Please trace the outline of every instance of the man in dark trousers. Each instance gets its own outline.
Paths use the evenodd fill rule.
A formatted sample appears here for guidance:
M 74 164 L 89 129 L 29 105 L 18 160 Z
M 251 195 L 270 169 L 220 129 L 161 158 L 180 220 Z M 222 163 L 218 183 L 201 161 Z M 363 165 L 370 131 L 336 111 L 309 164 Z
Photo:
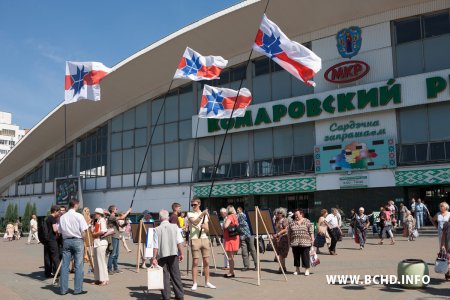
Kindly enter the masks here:
M 159 266 L 163 267 L 164 277 L 164 290 L 162 290 L 162 299 L 170 299 L 170 284 L 171 280 L 174 288 L 175 299 L 184 299 L 184 294 L 179 267 L 179 262 L 183 261 L 183 248 L 182 246 L 183 240 L 181 232 L 176 224 L 169 223 L 169 214 L 167 210 L 161 210 L 159 213 L 159 217 L 161 224 L 155 229 L 153 241 L 153 253 L 152 264 L 155 266 L 159 264 Z
M 43 241 L 44 245 L 44 258 L 45 274 L 47 278 L 53 277 L 60 263 L 58 239 L 58 228 L 59 206 L 53 205 L 50 211 L 51 214 L 46 218 L 45 223 L 46 221 L 44 230 L 47 230 L 47 235 L 46 233 L 47 240 Z

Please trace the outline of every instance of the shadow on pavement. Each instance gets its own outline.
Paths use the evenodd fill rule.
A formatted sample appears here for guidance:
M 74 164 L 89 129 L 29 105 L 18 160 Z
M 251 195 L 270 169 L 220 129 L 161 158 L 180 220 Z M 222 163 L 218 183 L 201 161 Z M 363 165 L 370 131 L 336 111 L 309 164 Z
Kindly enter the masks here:
M 14 273 L 16 274 L 23 277 L 27 277 L 36 280 L 43 281 L 49 279 L 47 278 L 46 277 L 44 271 L 38 271 L 27 274 L 23 273 Z
M 130 291 L 130 297 L 137 299 L 148 299 L 152 300 L 161 299 L 161 292 L 159 291 L 151 290 L 147 290 L 145 286 L 140 286 L 138 287 L 127 287 Z M 185 296 L 189 296 L 197 298 L 205 299 L 209 299 L 213 298 L 212 296 L 196 292 L 191 291 L 190 288 L 190 284 L 189 287 L 185 284 L 183 284 L 184 290 L 185 292 Z

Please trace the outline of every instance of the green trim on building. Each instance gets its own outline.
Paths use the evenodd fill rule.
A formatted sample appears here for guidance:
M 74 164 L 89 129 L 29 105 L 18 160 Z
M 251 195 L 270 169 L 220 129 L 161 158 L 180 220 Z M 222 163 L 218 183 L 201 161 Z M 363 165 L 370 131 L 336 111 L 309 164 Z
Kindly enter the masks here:
M 445 184 L 450 184 L 450 168 L 439 168 L 437 169 L 422 169 L 399 171 L 395 171 L 395 178 L 396 186 L 411 186 L 422 185 Z
M 223 196 L 234 196 L 247 195 L 268 194 L 287 193 L 306 192 L 314 192 L 316 189 L 316 177 L 302 177 L 300 178 L 295 178 L 275 180 L 263 180 L 243 182 L 223 183 L 215 184 L 213 189 L 212 196 L 218 197 Z M 194 187 L 194 195 L 201 197 L 209 197 L 210 185 L 198 185 Z

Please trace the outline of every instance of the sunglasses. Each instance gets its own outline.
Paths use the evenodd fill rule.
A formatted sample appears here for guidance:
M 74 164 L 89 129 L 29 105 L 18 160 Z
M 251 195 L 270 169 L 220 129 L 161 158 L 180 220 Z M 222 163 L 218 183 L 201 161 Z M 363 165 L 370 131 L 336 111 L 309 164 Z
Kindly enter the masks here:
M 191 208 L 192 207 L 198 206 L 198 204 L 191 204 Z

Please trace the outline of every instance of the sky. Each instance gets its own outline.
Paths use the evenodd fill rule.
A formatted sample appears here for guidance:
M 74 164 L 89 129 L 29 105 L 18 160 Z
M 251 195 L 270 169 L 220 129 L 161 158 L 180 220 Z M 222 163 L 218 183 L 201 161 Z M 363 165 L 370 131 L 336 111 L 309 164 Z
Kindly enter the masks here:
M 31 0 L 0 0 L 0 111 L 13 113 L 13 123 L 23 128 L 31 128 L 43 118 L 64 99 L 64 85 L 65 61 L 99 61 L 110 67 L 160 39 L 192 23 L 216 12 L 241 2 L 240 0 L 136 0 L 132 1 L 92 0 L 63 1 L 57 0 L 35 1 Z

